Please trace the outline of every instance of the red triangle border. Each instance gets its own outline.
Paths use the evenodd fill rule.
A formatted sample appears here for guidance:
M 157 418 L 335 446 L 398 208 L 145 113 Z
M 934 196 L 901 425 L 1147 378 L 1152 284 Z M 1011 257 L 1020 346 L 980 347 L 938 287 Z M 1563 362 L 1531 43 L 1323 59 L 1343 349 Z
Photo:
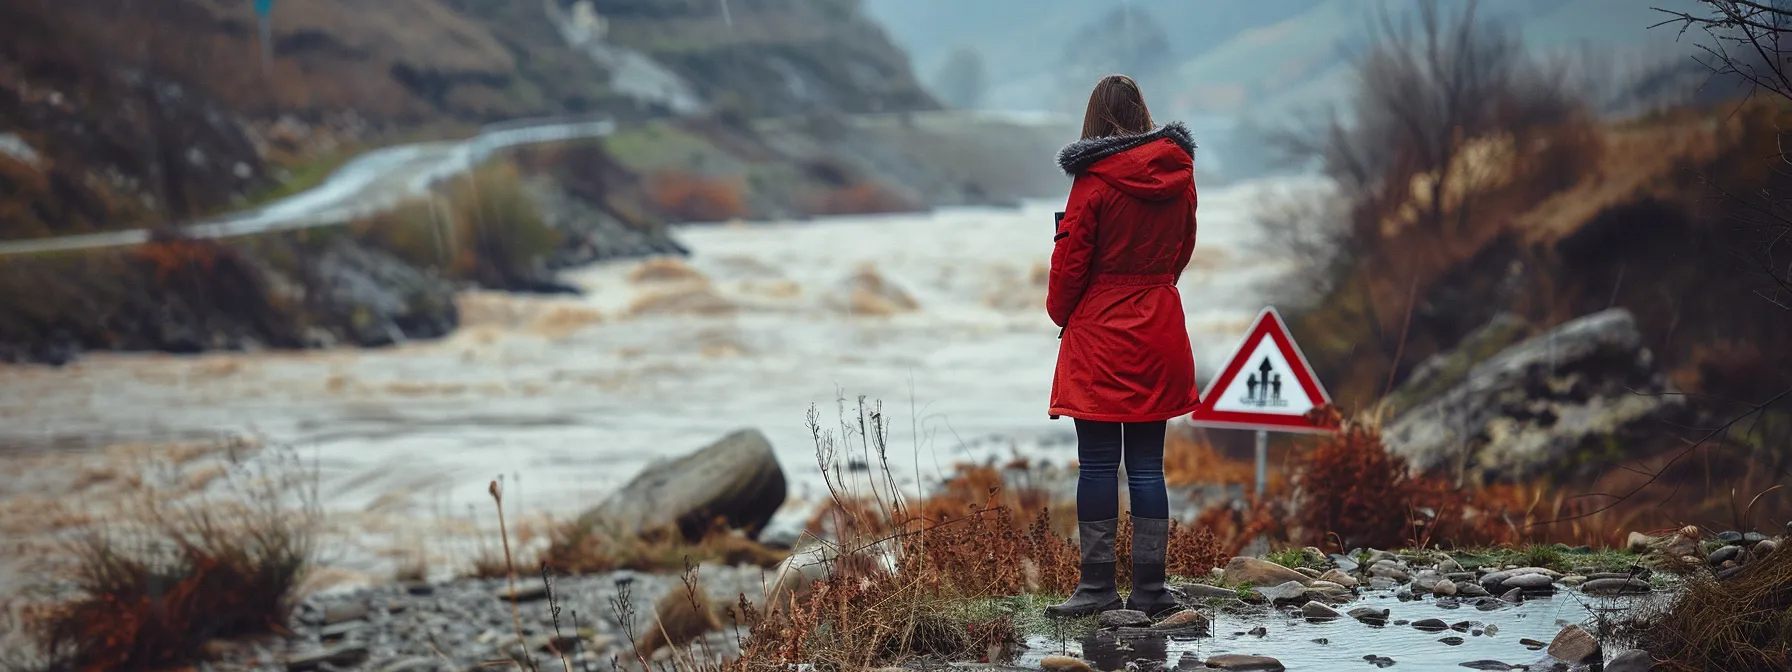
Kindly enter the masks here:
M 1291 375 L 1310 399 L 1317 400 L 1316 406 L 1330 405 L 1331 399 L 1313 372 L 1310 364 L 1290 335 L 1286 325 L 1274 307 L 1267 307 L 1260 313 L 1219 374 L 1209 384 L 1201 396 L 1200 405 L 1188 418 L 1193 424 L 1210 427 L 1236 429 L 1256 429 L 1286 432 L 1330 433 L 1337 430 L 1336 426 L 1314 424 L 1304 416 L 1217 410 L 1211 408 L 1213 395 L 1227 388 L 1243 369 L 1247 358 L 1264 338 L 1271 339 L 1292 369 Z

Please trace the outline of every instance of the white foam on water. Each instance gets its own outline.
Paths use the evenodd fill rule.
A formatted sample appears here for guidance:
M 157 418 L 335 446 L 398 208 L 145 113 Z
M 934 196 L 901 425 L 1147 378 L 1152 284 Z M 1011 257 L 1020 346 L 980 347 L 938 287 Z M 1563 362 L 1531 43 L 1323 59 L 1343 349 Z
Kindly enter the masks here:
M 1071 431 L 1067 420 L 1052 422 L 1045 413 L 1058 342 L 1033 274 L 1050 260 L 1052 213 L 1062 201 L 1029 203 L 1018 209 L 965 208 L 929 213 L 679 229 L 699 281 L 635 282 L 640 260 L 601 264 L 565 274 L 589 294 L 572 298 L 481 293 L 468 296 L 468 325 L 447 338 L 386 349 L 177 356 L 93 354 L 66 369 L 0 368 L 0 445 L 45 445 L 56 437 L 139 439 L 207 433 L 257 432 L 316 460 L 323 499 L 334 511 L 362 512 L 377 501 L 381 511 L 421 517 L 438 508 L 488 507 L 486 482 L 499 474 L 520 476 L 519 507 L 569 516 L 593 504 L 652 460 L 693 450 L 736 428 L 757 427 L 771 438 L 799 497 L 821 494 L 806 412 L 816 404 L 825 427 L 835 427 L 837 397 L 882 399 L 891 424 L 892 461 L 904 479 L 936 477 L 957 461 L 1012 444 L 1057 458 L 1070 457 L 1062 443 L 1043 439 Z M 1264 182 L 1212 190 L 1202 195 L 1197 261 L 1180 283 L 1202 379 L 1211 376 L 1261 306 L 1264 291 L 1290 264 L 1255 252 L 1250 213 Z M 853 314 L 846 281 L 865 267 L 914 299 L 917 310 L 889 315 Z

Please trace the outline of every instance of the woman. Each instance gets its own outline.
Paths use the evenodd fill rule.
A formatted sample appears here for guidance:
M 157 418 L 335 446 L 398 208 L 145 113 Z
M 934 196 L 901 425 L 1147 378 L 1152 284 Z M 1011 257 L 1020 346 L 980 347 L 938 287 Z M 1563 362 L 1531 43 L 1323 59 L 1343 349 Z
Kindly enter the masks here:
M 1166 420 L 1192 412 L 1197 404 L 1192 353 L 1176 283 L 1193 254 L 1196 231 L 1192 136 L 1180 122 L 1156 127 L 1135 81 L 1115 74 L 1100 80 L 1089 99 L 1081 139 L 1058 153 L 1060 168 L 1075 178 L 1066 209 L 1059 223 L 1050 269 L 1047 308 L 1052 320 L 1063 329 L 1050 406 L 1051 417 L 1068 416 L 1075 420 L 1080 468 L 1077 497 L 1082 576 L 1069 600 L 1046 610 L 1053 616 L 1080 616 L 1121 608 L 1116 582 L 1115 540 L 1118 527 L 1118 468 L 1125 461 L 1132 517 L 1132 590 L 1124 606 L 1155 616 L 1176 609 L 1176 599 L 1165 590 L 1165 555 L 1169 525 L 1168 500 L 1162 471 Z

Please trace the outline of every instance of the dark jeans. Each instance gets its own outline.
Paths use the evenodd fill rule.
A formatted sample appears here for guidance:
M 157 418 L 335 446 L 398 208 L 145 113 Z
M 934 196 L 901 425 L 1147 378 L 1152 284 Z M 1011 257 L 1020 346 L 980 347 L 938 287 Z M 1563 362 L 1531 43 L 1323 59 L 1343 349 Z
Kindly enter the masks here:
M 1134 423 L 1101 422 L 1076 419 L 1075 424 L 1078 440 L 1079 476 L 1077 494 L 1077 512 L 1079 521 L 1098 521 L 1118 518 L 1119 502 L 1118 470 L 1123 460 L 1127 471 L 1131 513 L 1140 518 L 1165 519 L 1169 517 L 1167 493 L 1163 471 L 1166 422 Z

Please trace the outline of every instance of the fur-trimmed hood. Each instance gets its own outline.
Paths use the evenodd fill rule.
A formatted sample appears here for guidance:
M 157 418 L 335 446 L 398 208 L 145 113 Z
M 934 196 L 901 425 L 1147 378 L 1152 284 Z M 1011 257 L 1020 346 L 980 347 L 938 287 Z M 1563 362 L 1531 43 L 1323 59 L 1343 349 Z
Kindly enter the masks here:
M 1169 139 L 1187 153 L 1191 160 L 1197 147 L 1191 133 L 1182 122 L 1171 122 L 1146 133 L 1103 137 L 1078 140 L 1062 148 L 1057 155 L 1058 164 L 1065 174 L 1073 176 L 1084 172 L 1101 160 L 1160 139 Z

